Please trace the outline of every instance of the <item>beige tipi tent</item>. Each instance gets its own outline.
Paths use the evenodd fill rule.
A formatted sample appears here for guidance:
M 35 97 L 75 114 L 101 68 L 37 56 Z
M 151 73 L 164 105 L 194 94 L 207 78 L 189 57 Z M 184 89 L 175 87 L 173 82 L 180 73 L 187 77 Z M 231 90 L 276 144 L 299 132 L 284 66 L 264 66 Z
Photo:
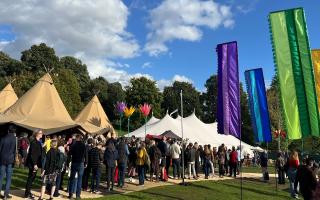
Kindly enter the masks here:
M 75 119 L 76 122 L 87 132 L 91 134 L 101 134 L 109 131 L 114 134 L 114 130 L 102 106 L 97 96 L 95 95 L 90 101 L 78 115 Z
M 5 86 L 1 92 L 0 90 L 0 113 L 3 113 L 5 111 L 15 103 L 18 99 L 18 98 L 10 82 L 9 84 Z
M 47 73 L 29 90 L 13 105 L 0 116 L 0 124 L 8 123 L 12 123 L 30 130 L 34 130 L 38 128 L 43 129 L 46 134 L 50 134 L 71 128 L 77 126 L 77 125 L 72 119 L 66 109 L 53 83 L 51 76 Z

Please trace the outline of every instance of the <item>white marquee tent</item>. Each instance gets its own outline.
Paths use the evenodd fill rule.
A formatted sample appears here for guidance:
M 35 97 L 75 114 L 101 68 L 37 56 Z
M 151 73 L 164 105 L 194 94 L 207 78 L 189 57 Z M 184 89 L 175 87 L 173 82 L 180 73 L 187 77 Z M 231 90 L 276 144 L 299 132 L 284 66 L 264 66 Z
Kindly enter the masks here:
M 194 113 L 189 116 L 184 118 L 183 119 L 184 138 L 188 138 L 190 142 L 197 142 L 202 145 L 206 144 L 210 144 L 215 147 L 217 147 L 223 143 L 230 148 L 234 145 L 236 147 L 240 145 L 240 140 L 231 135 L 222 135 L 217 133 L 217 123 L 207 124 L 204 123 L 196 117 Z M 180 116 L 174 119 L 170 116 L 167 113 L 164 118 L 160 120 L 156 118 L 152 117 L 147 123 L 146 133 L 153 135 L 160 135 L 166 131 L 170 130 L 174 133 L 180 137 L 182 137 L 181 126 L 181 118 Z M 145 138 L 145 126 L 143 126 L 129 134 L 130 138 L 133 135 L 137 137 Z M 242 141 L 242 145 L 243 155 L 248 154 L 253 155 L 252 150 L 256 148 L 252 146 L 243 142 Z

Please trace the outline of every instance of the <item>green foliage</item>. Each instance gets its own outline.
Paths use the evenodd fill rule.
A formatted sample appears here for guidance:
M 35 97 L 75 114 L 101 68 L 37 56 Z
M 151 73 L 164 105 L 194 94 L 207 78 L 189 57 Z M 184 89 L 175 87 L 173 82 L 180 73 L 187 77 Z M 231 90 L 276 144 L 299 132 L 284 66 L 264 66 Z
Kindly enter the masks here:
M 69 56 L 65 56 L 67 57 L 62 57 L 60 60 L 60 65 L 65 68 L 73 71 L 76 77 L 80 87 L 80 95 L 82 99 L 86 99 L 86 97 L 85 95 L 90 83 L 90 77 L 86 65 L 82 63 L 82 61 L 76 58 Z
M 125 101 L 125 92 L 122 87 L 122 85 L 118 82 L 114 82 L 116 83 L 109 83 L 107 92 L 109 96 L 108 101 L 105 102 L 104 107 L 105 111 L 108 116 L 110 121 L 112 121 L 118 125 L 119 127 L 119 117 L 117 112 L 115 108 L 116 103 L 121 101 Z
M 242 139 L 243 141 L 248 143 L 250 144 L 254 144 L 255 138 L 254 140 L 254 135 L 252 127 L 251 117 L 249 111 L 248 95 L 247 94 L 243 89 L 243 86 L 241 82 L 240 84 L 240 96 L 241 114 L 241 118 L 242 126 L 241 124 Z
M 71 117 L 75 117 L 81 110 L 83 106 L 79 93 L 80 93 L 80 87 L 75 75 L 74 72 L 69 69 L 65 69 L 64 68 L 56 70 L 53 77 L 55 86 L 66 108 L 71 116 Z
M 156 85 L 156 82 L 145 77 L 142 77 L 138 78 L 132 78 L 130 81 L 130 86 L 126 86 L 126 101 L 128 105 L 130 105 L 134 106 L 138 109 L 141 104 L 147 103 L 152 105 L 152 110 L 153 114 L 157 117 L 161 117 L 162 112 L 161 109 L 162 96 L 159 90 Z M 131 127 L 130 125 L 131 130 L 137 128 L 143 124 L 144 123 L 144 119 L 143 118 L 140 114 L 139 110 L 135 110 L 137 111 L 132 115 L 131 120 Z
M 53 48 L 49 47 L 44 43 L 39 44 L 41 45 L 32 45 L 31 48 L 22 52 L 21 60 L 23 64 L 27 66 L 32 72 L 39 73 L 44 73 L 45 71 L 45 67 L 48 69 L 54 68 L 58 68 L 59 66 L 59 60 L 58 56 L 55 55 L 55 52 Z
M 191 83 L 175 81 L 172 86 L 166 87 L 165 86 L 163 94 L 164 100 L 162 104 L 162 107 L 164 110 L 173 111 L 177 109 L 179 110 L 179 114 L 181 115 L 180 94 L 181 90 L 183 91 L 183 109 L 184 117 L 187 116 L 191 115 L 194 111 L 197 116 L 201 116 L 202 114 L 200 102 L 200 94 L 194 87 Z
M 217 111 L 217 98 L 218 90 L 217 92 L 218 87 L 217 80 L 217 75 L 212 75 L 206 82 L 205 84 L 206 92 L 202 93 L 200 97 L 201 105 L 203 113 L 202 118 L 201 118 L 203 122 L 208 123 L 212 123 L 217 121 L 216 113 Z
M 17 74 L 17 75 L 21 74 L 26 67 L 19 61 L 14 59 L 13 59 L 3 52 L 0 52 L 0 76 L 2 77 L 7 76 L 11 76 Z

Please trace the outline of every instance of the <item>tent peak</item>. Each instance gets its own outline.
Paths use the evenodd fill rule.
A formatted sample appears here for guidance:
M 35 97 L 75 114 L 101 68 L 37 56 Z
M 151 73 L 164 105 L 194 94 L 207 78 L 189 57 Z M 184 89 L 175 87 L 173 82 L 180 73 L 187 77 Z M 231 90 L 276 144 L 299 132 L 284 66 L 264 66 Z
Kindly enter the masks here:
M 51 84 L 53 84 L 53 80 L 50 74 L 48 73 L 47 73 L 38 80 L 41 81 L 47 82 Z

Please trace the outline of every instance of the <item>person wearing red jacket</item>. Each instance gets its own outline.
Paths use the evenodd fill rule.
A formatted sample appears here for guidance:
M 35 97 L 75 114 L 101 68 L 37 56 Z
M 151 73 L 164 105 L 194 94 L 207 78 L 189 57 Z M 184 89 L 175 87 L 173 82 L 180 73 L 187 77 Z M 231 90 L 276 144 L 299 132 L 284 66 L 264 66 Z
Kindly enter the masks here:
M 234 177 L 236 177 L 237 172 L 237 168 L 238 156 L 237 151 L 236 151 L 234 146 L 233 145 L 232 150 L 230 153 L 230 159 L 229 163 L 230 167 L 230 174 L 229 176 L 231 177 L 233 173 Z

